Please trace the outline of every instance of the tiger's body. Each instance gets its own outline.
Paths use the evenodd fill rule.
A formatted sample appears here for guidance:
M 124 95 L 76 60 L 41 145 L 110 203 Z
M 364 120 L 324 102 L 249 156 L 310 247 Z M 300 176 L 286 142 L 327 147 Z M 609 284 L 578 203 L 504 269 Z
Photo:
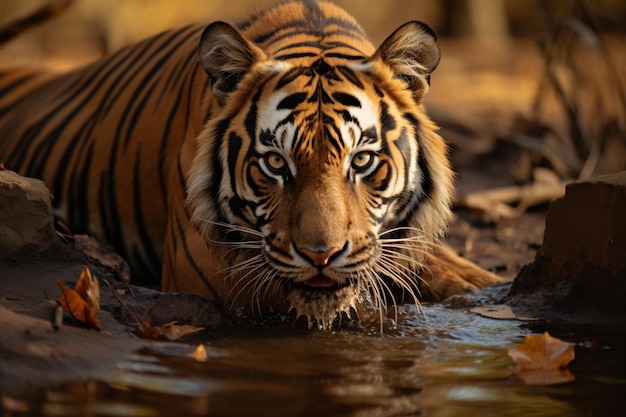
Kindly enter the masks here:
M 346 12 L 329 3 L 310 1 L 282 3 L 256 14 L 236 27 L 220 22 L 169 31 L 129 47 L 84 68 L 57 77 L 21 71 L 0 73 L 0 158 L 10 170 L 43 179 L 53 193 L 55 210 L 75 231 L 86 232 L 114 246 L 131 264 L 135 279 L 161 279 L 162 290 L 194 293 L 235 307 L 280 311 L 294 310 L 327 329 L 340 315 L 369 306 L 381 311 L 398 292 L 437 299 L 497 282 L 497 278 L 437 244 L 452 216 L 453 175 L 446 156 L 446 146 L 421 107 L 429 77 L 440 59 L 435 34 L 425 25 L 414 21 L 400 27 L 376 50 L 360 27 Z

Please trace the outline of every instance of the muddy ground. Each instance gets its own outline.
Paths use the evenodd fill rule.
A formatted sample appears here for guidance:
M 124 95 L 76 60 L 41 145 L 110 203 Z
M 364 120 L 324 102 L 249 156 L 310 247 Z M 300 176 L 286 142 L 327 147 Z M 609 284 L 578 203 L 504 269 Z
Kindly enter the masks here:
M 164 294 L 152 289 L 128 285 L 118 281 L 116 272 L 87 257 L 60 239 L 42 252 L 35 248 L 29 248 L 7 260 L 0 261 L 0 326 L 2 333 L 0 340 L 0 387 L 10 390 L 36 385 L 93 377 L 113 369 L 119 361 L 129 354 L 152 342 L 137 337 L 134 333 L 139 327 L 105 285 L 101 285 L 101 308 L 99 319 L 103 331 L 90 330 L 65 313 L 61 327 L 55 327 L 56 300 L 61 294 L 56 278 L 72 287 L 86 264 L 97 277 L 111 283 L 119 297 L 135 312 L 154 325 L 161 325 L 172 321 L 206 327 L 210 329 L 235 323 L 236 319 L 224 313 L 213 304 L 194 296 L 179 294 Z M 545 209 L 541 207 L 514 219 L 505 220 L 493 225 L 477 225 L 468 210 L 458 210 L 458 218 L 452 226 L 446 242 L 468 258 L 508 279 L 512 279 L 522 266 L 532 261 L 542 239 Z

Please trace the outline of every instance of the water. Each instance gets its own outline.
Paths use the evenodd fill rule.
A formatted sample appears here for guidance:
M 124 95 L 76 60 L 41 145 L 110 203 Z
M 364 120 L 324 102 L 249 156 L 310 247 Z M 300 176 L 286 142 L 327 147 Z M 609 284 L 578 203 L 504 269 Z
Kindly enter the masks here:
M 483 318 L 463 310 L 446 309 L 442 304 L 424 307 L 428 325 L 413 306 L 403 306 L 399 327 L 381 334 L 375 329 L 356 329 L 331 332 L 302 330 L 287 326 L 262 326 L 198 335 L 192 344 L 158 343 L 151 349 L 137 353 L 119 366 L 116 371 L 98 380 L 80 381 L 60 387 L 31 391 L 15 399 L 28 405 L 29 411 L 2 415 L 91 416 L 392 416 L 625 416 L 626 374 L 626 331 L 607 328 L 537 324 L 532 329 L 520 322 Z M 545 331 L 576 344 L 576 359 L 568 366 L 576 378 L 573 382 L 551 385 L 526 385 L 515 373 L 515 368 L 507 354 L 508 349 L 518 347 L 525 335 Z M 203 363 L 187 356 L 199 343 L 205 346 L 208 358 Z

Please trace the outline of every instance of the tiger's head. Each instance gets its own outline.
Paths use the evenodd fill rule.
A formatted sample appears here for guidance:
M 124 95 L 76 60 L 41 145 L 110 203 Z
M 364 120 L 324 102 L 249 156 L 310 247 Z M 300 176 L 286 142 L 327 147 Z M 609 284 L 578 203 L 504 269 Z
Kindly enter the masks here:
M 424 255 L 438 240 L 451 217 L 453 175 L 448 164 L 445 145 L 421 107 L 429 85 L 429 76 L 438 64 L 440 55 L 435 35 L 427 25 L 412 21 L 400 27 L 375 50 L 367 41 L 348 43 L 330 39 L 316 44 L 292 41 L 266 44 L 251 41 L 255 36 L 219 21 L 204 30 L 199 50 L 201 64 L 210 78 L 212 103 L 207 125 L 198 140 L 198 150 L 188 180 L 188 201 L 194 223 L 208 244 L 221 246 L 230 266 L 214 273 L 223 301 L 239 305 L 292 310 L 322 328 L 329 328 L 337 317 L 366 309 L 383 311 L 397 290 L 415 297 L 418 292 L 419 273 Z

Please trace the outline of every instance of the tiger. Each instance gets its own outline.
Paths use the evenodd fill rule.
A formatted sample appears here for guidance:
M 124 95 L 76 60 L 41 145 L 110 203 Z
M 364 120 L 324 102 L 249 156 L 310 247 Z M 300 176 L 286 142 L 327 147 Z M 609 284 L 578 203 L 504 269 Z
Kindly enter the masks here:
M 326 1 L 290 0 L 257 11 L 234 25 L 221 21 L 173 29 L 124 48 L 96 62 L 59 75 L 20 69 L 2 71 L 0 78 L 0 157 L 7 167 L 23 175 L 42 179 L 53 193 L 55 214 L 73 229 L 113 246 L 131 265 L 135 282 L 159 285 L 162 291 L 197 294 L 245 317 L 274 313 L 306 319 L 311 327 L 329 330 L 344 318 L 364 321 L 404 302 L 437 301 L 499 282 L 500 278 L 456 254 L 440 242 L 451 220 L 455 178 L 448 156 L 448 148 L 423 106 L 431 75 L 440 62 L 440 50 L 435 32 L 425 23 L 413 20 L 399 27 L 376 48 L 356 20 L 340 7 Z

